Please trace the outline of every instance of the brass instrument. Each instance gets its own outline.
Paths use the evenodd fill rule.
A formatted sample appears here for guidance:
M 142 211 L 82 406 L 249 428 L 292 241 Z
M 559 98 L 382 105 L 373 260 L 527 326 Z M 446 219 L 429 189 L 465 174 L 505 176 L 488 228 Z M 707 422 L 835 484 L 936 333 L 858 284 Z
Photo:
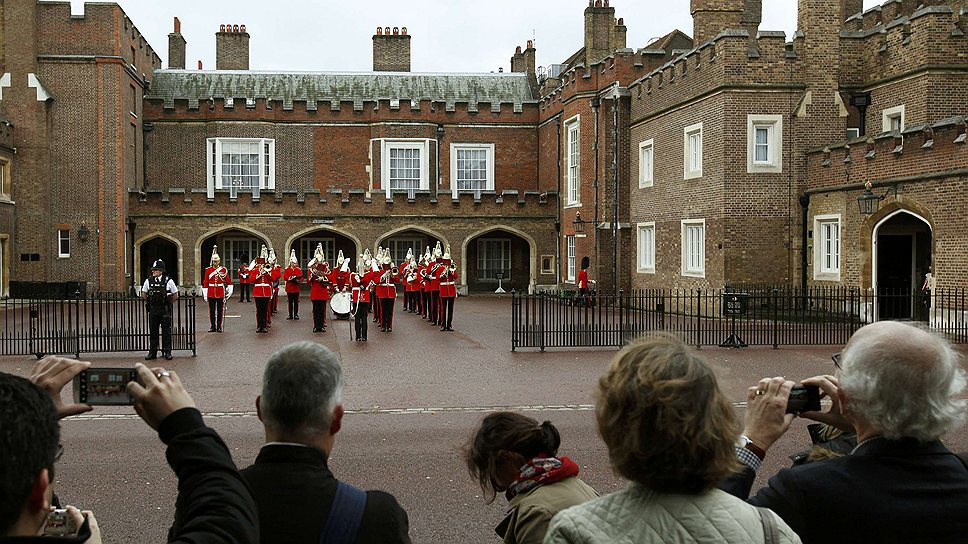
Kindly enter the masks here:
M 398 276 L 400 271 L 399 272 L 399 268 L 395 266 L 392 266 L 390 270 L 392 276 Z

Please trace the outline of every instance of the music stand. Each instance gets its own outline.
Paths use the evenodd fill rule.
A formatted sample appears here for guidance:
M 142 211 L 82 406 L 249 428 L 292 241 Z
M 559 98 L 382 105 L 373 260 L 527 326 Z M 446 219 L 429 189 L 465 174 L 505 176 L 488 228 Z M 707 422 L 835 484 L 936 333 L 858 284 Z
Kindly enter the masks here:
M 499 287 L 495 291 L 495 293 L 506 293 L 506 292 L 502 287 L 502 281 L 504 276 L 504 272 L 496 272 L 495 274 L 495 278 L 498 279 L 499 283 Z

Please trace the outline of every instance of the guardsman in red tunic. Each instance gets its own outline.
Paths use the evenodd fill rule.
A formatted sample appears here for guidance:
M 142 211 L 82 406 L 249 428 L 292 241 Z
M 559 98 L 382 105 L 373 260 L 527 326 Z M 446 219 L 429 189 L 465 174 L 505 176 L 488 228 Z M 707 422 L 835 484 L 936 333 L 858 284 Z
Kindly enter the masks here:
M 253 296 L 255 299 L 256 309 L 257 333 L 264 333 L 268 332 L 268 323 L 270 315 L 270 304 L 272 296 L 272 269 L 271 265 L 268 261 L 268 252 L 266 246 L 263 245 L 260 257 L 252 261 L 249 267 L 253 275 Z
M 339 250 L 335 265 L 335 269 L 330 273 L 330 280 L 333 285 L 336 292 L 348 292 L 350 287 L 349 285 L 350 273 L 348 267 L 348 263 L 344 256 L 343 251 Z
M 299 320 L 299 298 L 301 285 L 304 281 L 302 270 L 299 266 L 295 250 L 296 249 L 292 249 L 288 265 L 284 272 L 283 278 L 285 282 L 285 291 L 287 295 L 288 309 L 288 320 Z
M 452 324 L 455 303 L 457 295 L 456 284 L 458 277 L 457 266 L 452 262 L 449 245 L 447 251 L 443 254 L 441 262 L 442 265 L 438 272 L 440 305 L 441 303 L 440 318 L 441 331 L 453 331 Z
M 589 287 L 588 270 L 590 261 L 588 256 L 582 257 L 581 266 L 581 270 L 577 278 L 578 296 L 576 300 L 578 304 L 587 307 L 592 305 Z
M 409 248 L 404 263 L 400 266 L 401 278 L 404 288 L 404 311 L 411 313 L 414 311 L 413 306 L 413 300 L 414 288 L 411 279 L 411 275 L 414 269 L 415 264 L 413 255 L 412 248 Z
M 322 243 L 317 246 L 313 259 L 308 264 L 308 273 L 311 290 L 310 296 L 313 309 L 313 332 L 326 332 L 325 312 L 327 302 L 331 296 L 332 284 L 330 278 L 331 272 L 323 254 Z
M 269 247 L 269 251 L 268 264 L 270 265 L 271 277 L 271 286 L 272 288 L 270 306 L 267 325 L 271 329 L 271 317 L 277 312 L 278 300 L 280 289 L 279 285 L 282 274 L 282 270 L 277 261 L 277 257 L 273 248 Z
M 382 331 L 383 329 L 382 310 L 383 308 L 381 298 L 382 291 L 374 286 L 371 293 L 372 298 L 373 320 L 374 323 L 380 323 Z M 379 247 L 375 257 L 371 260 L 372 264 L 371 270 L 375 271 L 381 271 L 384 254 L 383 246 Z
M 439 260 L 443 257 L 439 240 L 433 252 L 432 259 L 427 271 L 428 290 L 430 293 L 430 304 L 429 319 L 432 325 L 439 326 L 440 307 L 439 292 L 439 274 L 441 265 Z
M 217 246 L 214 246 L 210 266 L 205 270 L 202 289 L 203 297 L 208 303 L 210 314 L 210 327 L 209 332 L 222 332 L 224 317 L 225 302 L 231 296 L 233 287 L 228 270 L 221 264 L 221 260 L 217 252 Z
M 238 277 L 238 282 L 240 290 L 240 302 L 251 302 L 251 281 L 252 273 L 248 265 L 248 254 L 243 254 L 240 258 L 241 263 L 237 271 Z
M 354 318 L 354 323 L 355 337 L 356 341 L 367 342 L 368 320 L 368 311 L 370 300 L 369 284 L 373 282 L 373 278 L 375 273 L 370 270 L 370 262 L 361 259 L 357 264 L 357 272 L 349 275 L 349 285 L 351 286 L 352 306 L 351 314 Z
M 430 257 L 431 253 L 428 245 L 426 251 L 422 257 L 418 271 L 418 280 L 420 285 L 421 301 L 420 300 L 421 309 L 420 313 L 425 321 L 428 317 L 430 302 L 429 282 L 427 278 L 429 273 Z
M 376 289 L 381 306 L 380 317 L 381 331 L 386 332 L 392 332 L 393 317 L 393 313 L 396 294 L 396 288 L 395 283 L 399 281 L 399 269 L 393 264 L 388 250 L 382 258 Z

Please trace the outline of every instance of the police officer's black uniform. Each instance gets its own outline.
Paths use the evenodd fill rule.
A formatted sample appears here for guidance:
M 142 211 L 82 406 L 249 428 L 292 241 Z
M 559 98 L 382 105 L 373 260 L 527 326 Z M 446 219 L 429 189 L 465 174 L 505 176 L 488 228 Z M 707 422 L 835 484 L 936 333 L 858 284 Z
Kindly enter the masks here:
M 159 259 L 152 265 L 152 270 L 161 270 L 162 274 L 158 276 L 153 275 L 146 280 L 145 295 L 149 320 L 150 341 L 148 353 L 144 359 L 149 360 L 156 359 L 159 341 L 159 328 L 161 333 L 161 344 L 163 358 L 171 361 L 172 341 L 171 327 L 172 323 L 172 301 L 168 287 L 170 280 L 165 271 L 165 263 Z

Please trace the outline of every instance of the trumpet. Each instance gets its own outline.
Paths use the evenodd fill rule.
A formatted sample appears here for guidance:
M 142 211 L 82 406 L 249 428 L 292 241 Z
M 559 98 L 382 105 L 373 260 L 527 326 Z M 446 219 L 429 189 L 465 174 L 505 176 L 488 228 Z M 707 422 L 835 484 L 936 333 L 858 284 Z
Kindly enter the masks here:
M 393 266 L 392 268 L 391 266 L 390 272 L 392 276 L 398 276 L 399 274 L 399 268 L 395 266 Z

